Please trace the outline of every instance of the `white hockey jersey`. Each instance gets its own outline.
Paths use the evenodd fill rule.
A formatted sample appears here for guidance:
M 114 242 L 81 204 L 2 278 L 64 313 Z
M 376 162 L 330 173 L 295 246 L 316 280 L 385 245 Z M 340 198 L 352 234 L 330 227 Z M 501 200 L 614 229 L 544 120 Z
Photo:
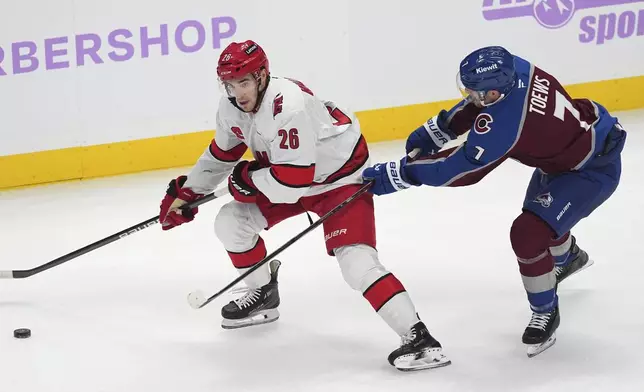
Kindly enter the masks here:
M 262 164 L 262 169 L 251 172 L 251 179 L 258 190 L 274 203 L 296 203 L 301 197 L 320 194 L 347 184 L 362 183 L 361 173 L 369 164 L 369 154 L 367 144 L 361 133 L 358 120 L 353 113 L 338 108 L 333 102 L 321 100 L 299 81 L 272 76 L 257 113 L 245 113 L 235 107 L 226 96 L 222 97 L 217 114 L 216 134 L 212 142 L 189 173 L 184 187 L 190 187 L 195 193 L 205 194 L 213 191 L 231 172 L 249 147 L 255 159 Z

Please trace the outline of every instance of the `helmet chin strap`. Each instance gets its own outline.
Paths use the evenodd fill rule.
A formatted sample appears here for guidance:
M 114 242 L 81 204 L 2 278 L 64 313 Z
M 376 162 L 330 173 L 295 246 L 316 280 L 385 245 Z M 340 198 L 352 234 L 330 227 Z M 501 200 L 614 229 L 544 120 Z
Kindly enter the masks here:
M 256 76 L 257 84 L 257 99 L 254 107 L 252 111 L 254 114 L 258 111 L 270 81 L 270 77 L 267 73 L 266 81 L 266 85 L 265 85 L 263 90 L 260 90 L 261 84 L 261 80 L 260 75 Z
M 466 101 L 480 104 L 480 107 L 490 107 L 502 101 L 506 96 L 506 94 L 500 94 L 499 98 L 498 98 L 493 102 L 489 103 L 485 103 L 485 98 L 487 94 L 487 91 L 477 91 L 477 102 L 470 96 L 466 97 Z
M 482 100 L 480 101 L 482 106 L 485 107 L 490 107 L 498 103 L 503 100 L 506 96 L 505 94 L 500 94 L 499 99 L 498 97 L 495 101 L 488 104 L 486 104 L 484 100 Z
M 515 79 L 512 83 L 510 89 L 507 93 L 500 93 L 500 95 L 498 99 L 493 102 L 489 104 L 485 104 L 484 100 L 481 101 L 483 107 L 489 107 L 494 105 L 501 101 L 508 95 L 512 92 L 514 87 L 516 84 L 516 76 Z M 488 93 L 486 92 L 482 95 L 484 96 Z

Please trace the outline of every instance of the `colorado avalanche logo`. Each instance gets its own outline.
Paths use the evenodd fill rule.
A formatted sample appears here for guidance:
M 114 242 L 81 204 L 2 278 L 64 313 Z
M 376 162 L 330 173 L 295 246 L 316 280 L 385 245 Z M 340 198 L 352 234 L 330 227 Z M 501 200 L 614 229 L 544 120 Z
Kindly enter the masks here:
M 549 191 L 548 193 L 537 196 L 532 202 L 539 203 L 545 208 L 549 208 L 553 201 L 553 198 L 550 193 Z
M 480 113 L 477 117 L 474 123 L 474 131 L 478 134 L 486 134 L 492 129 L 490 125 L 494 122 L 493 118 L 490 114 L 486 113 Z

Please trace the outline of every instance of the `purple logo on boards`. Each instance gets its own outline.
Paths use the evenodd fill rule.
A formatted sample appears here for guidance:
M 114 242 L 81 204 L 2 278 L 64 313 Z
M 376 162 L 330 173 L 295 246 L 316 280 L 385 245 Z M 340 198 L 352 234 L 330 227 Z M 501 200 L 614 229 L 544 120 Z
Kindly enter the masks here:
M 44 38 L 40 42 L 32 41 L 18 41 L 6 45 L 0 42 L 0 76 L 13 75 L 33 72 L 39 69 L 47 71 L 72 67 L 80 67 L 89 64 L 102 64 L 106 62 L 121 62 L 158 55 L 165 56 L 176 53 L 193 53 L 207 48 L 218 49 L 226 45 L 223 41 L 233 37 L 237 29 L 236 20 L 230 16 L 211 17 L 208 21 L 190 20 L 182 21 L 176 25 L 162 24 L 154 26 L 141 26 L 135 29 L 118 28 L 106 34 L 90 33 L 77 34 L 73 36 L 61 36 Z
M 574 14 L 575 8 L 575 2 L 572 0 L 536 0 L 534 3 L 533 12 L 536 19 L 543 26 L 549 28 L 558 28 L 568 23 Z
M 549 29 L 558 29 L 568 24 L 579 10 L 592 9 L 638 3 L 643 3 L 644 0 L 483 0 L 483 17 L 489 21 L 531 16 L 542 26 Z M 583 43 L 591 43 L 602 44 L 615 38 L 629 38 L 635 36 L 644 36 L 644 5 L 638 10 L 627 10 L 619 13 L 611 12 L 584 16 L 580 21 L 580 28 L 579 41 Z

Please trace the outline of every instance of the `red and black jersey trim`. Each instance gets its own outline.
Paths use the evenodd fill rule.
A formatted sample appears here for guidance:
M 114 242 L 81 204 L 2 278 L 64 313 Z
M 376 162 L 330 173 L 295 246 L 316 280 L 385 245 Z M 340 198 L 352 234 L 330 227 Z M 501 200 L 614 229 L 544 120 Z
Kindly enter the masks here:
M 329 184 L 351 175 L 364 166 L 369 158 L 369 152 L 367 143 L 363 135 L 361 135 L 356 144 L 348 160 L 344 163 L 342 167 L 330 175 L 322 182 L 317 184 Z
M 364 291 L 363 295 L 377 312 L 390 300 L 395 296 L 406 291 L 401 282 L 392 274 L 388 273 L 377 280 L 373 283 Z
M 248 148 L 243 142 L 229 150 L 222 150 L 216 143 L 215 139 L 213 139 L 209 147 L 209 150 L 213 157 L 220 161 L 225 162 L 234 162 L 239 161 Z
M 308 166 L 302 166 L 286 164 L 272 164 L 269 170 L 273 178 L 281 185 L 292 188 L 301 188 L 308 187 L 312 184 L 315 173 L 315 163 Z

